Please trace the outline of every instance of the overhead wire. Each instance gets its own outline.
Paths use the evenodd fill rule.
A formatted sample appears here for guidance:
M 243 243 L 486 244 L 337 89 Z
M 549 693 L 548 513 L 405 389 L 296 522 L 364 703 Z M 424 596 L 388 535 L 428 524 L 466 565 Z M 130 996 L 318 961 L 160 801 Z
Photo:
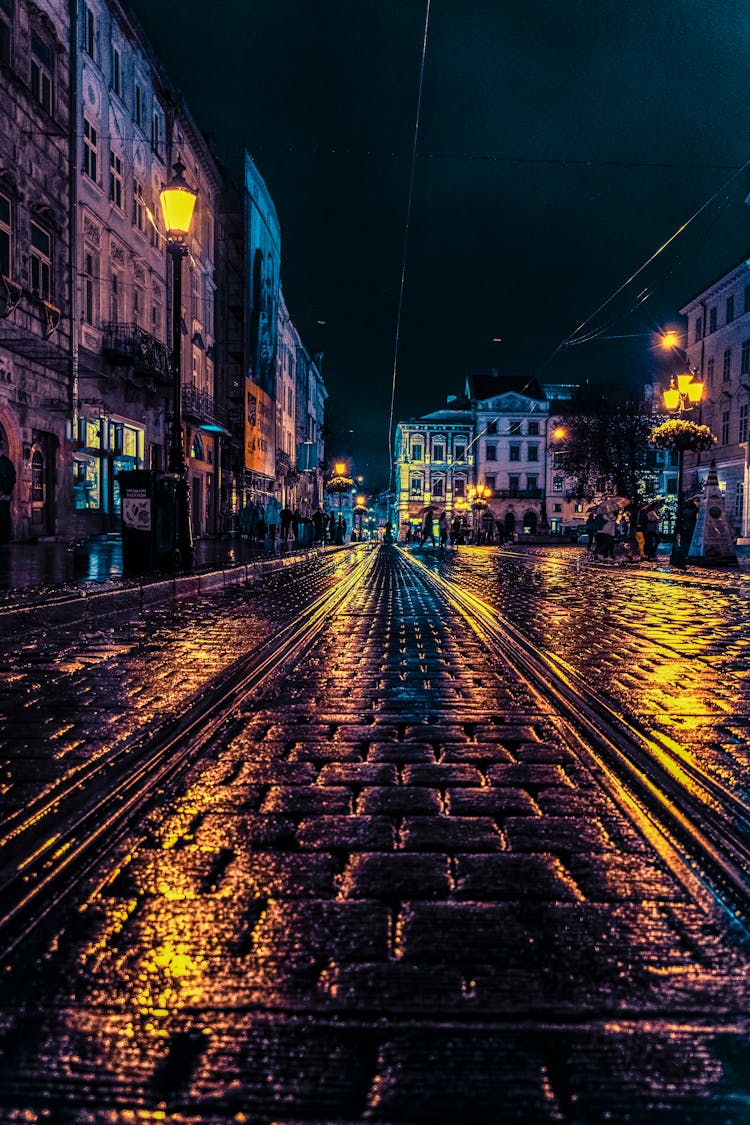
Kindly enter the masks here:
M 388 448 L 389 482 L 388 486 L 389 510 L 393 484 L 393 463 L 392 446 L 394 414 L 401 326 L 405 286 L 410 224 L 413 202 L 418 141 L 419 135 L 430 14 L 431 0 L 426 0 L 425 16 L 418 85 L 418 91 L 413 141 L 402 254 L 402 259 L 395 333 L 388 431 Z

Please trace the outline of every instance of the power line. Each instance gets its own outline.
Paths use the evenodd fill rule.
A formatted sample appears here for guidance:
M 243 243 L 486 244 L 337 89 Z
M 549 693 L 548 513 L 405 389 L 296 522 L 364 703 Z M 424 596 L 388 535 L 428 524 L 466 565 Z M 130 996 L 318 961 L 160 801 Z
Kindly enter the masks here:
M 406 274 L 409 233 L 413 201 L 418 139 L 420 122 L 431 0 L 427 0 L 426 5 L 423 39 L 419 73 L 418 92 L 413 142 L 406 216 L 405 222 L 400 283 L 395 333 L 388 434 L 388 459 L 389 465 L 388 502 L 390 515 L 390 499 L 393 483 L 393 464 L 392 441 L 399 344 Z

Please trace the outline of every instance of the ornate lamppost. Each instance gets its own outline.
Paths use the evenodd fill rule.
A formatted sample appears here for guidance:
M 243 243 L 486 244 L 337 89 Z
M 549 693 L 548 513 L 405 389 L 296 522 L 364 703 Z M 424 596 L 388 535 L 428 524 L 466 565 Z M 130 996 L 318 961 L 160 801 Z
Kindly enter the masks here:
M 488 486 L 479 484 L 468 488 L 468 498 L 473 514 L 473 522 L 474 540 L 476 544 L 479 540 L 479 530 L 481 522 L 481 517 L 480 513 L 484 512 L 488 506 L 488 501 L 492 494 L 492 490 Z
M 670 386 L 663 393 L 664 408 L 674 417 L 652 430 L 651 439 L 658 448 L 678 451 L 677 503 L 670 564 L 684 569 L 690 544 L 685 541 L 683 483 L 685 451 L 699 452 L 710 448 L 716 440 L 708 427 L 684 417 L 691 411 L 699 407 L 703 397 L 704 385 L 697 377 L 698 373 L 696 369 L 671 378 Z
M 363 495 L 357 495 L 355 505 L 353 509 L 353 513 L 358 516 L 358 527 L 359 541 L 362 542 L 362 533 L 363 517 L 368 511 L 365 498 Z
M 188 480 L 182 424 L 182 370 L 181 357 L 182 335 L 182 261 L 188 252 L 187 241 L 193 216 L 197 195 L 184 178 L 184 166 L 178 157 L 173 167 L 173 175 L 159 195 L 165 226 L 168 250 L 172 263 L 172 361 L 173 391 L 172 422 L 169 448 L 168 471 L 176 477 L 176 513 L 174 539 L 175 562 L 183 569 L 192 566 L 193 549 Z
M 341 498 L 344 493 L 351 491 L 354 483 L 351 477 L 347 476 L 347 465 L 343 462 L 338 462 L 334 464 L 334 471 L 326 483 L 326 488 L 327 492 L 338 496 L 338 515 L 339 523 L 341 520 Z

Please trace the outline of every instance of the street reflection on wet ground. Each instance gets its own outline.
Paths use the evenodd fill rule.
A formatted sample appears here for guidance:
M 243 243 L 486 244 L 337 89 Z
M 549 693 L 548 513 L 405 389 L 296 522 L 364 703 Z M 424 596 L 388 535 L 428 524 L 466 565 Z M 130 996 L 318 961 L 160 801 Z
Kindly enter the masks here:
M 511 662 L 491 656 L 465 621 L 424 586 L 399 551 L 381 550 L 374 573 L 329 620 L 318 644 L 244 702 L 179 788 L 163 793 L 117 855 L 92 878 L 87 899 L 49 948 L 32 944 L 15 958 L 0 1009 L 0 1120 L 313 1123 L 560 1121 L 742 1122 L 750 1111 L 750 968 L 744 931 L 729 920 L 694 872 L 576 751 L 551 704 L 529 686 Z M 745 598 L 740 582 L 681 583 L 577 569 L 573 559 L 472 550 L 433 561 L 577 667 L 596 687 L 648 716 L 680 696 L 677 668 L 692 692 L 690 709 L 670 711 L 669 726 L 698 737 L 703 727 L 740 722 L 748 701 L 740 691 L 745 646 L 739 629 L 726 649 L 719 625 Z M 0 805 L 17 808 L 29 783 L 19 764 L 29 731 L 38 768 L 55 772 L 102 741 L 175 709 L 243 649 L 258 643 L 346 569 L 340 561 L 324 576 L 308 568 L 95 638 L 20 645 L 7 656 L 24 720 L 4 727 L 14 764 Z M 703 644 L 722 662 L 700 696 L 714 661 L 702 660 Z

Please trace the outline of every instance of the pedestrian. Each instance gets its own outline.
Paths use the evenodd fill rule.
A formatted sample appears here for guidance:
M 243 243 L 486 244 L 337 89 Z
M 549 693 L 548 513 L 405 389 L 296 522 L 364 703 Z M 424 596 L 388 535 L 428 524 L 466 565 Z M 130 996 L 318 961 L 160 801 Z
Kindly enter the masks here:
M 448 540 L 448 522 L 446 512 L 444 510 L 438 518 L 438 527 L 439 543 L 441 548 L 445 548 Z
M 660 518 L 660 514 L 657 508 L 653 506 L 649 506 L 646 514 L 645 551 L 645 558 L 651 561 L 656 559 L 660 538 L 659 526 Z
M 12 536 L 12 527 L 11 504 L 13 490 L 16 482 L 16 473 L 13 464 L 5 452 L 4 448 L 0 448 L 0 544 L 9 544 Z
M 434 529 L 434 509 L 431 507 L 424 509 L 422 526 L 419 546 L 422 548 L 429 538 L 434 549 L 436 544 Z
M 275 545 L 276 540 L 281 524 L 281 503 L 274 497 L 269 497 L 266 506 L 265 517 L 265 521 L 271 545 Z
M 300 528 L 302 519 L 300 511 L 298 507 L 295 507 L 292 516 L 291 524 L 293 536 L 295 543 L 299 544 L 300 540 Z
M 323 543 L 325 535 L 325 519 L 323 514 L 318 506 L 313 513 L 312 519 L 313 531 L 313 541 L 317 543 Z
M 460 517 L 456 516 L 453 520 L 451 526 L 451 546 L 458 546 L 462 541 L 462 530 Z
M 335 541 L 336 545 L 343 545 L 345 540 L 346 530 L 346 524 L 341 514 L 339 514 L 335 528 Z
M 648 517 L 647 506 L 644 505 L 639 508 L 636 523 L 635 540 L 637 552 L 640 559 L 645 558 L 646 537 L 648 529 Z
M 596 521 L 601 521 L 601 522 L 596 534 L 596 541 L 594 551 L 595 556 L 600 558 L 614 560 L 614 545 L 615 527 L 614 516 L 607 514 L 606 516 L 602 514 L 596 517 Z
M 503 546 L 505 539 L 505 530 L 502 521 L 496 519 L 495 526 L 495 530 L 498 546 Z
M 293 515 L 291 510 L 288 506 L 284 506 L 280 512 L 280 536 L 283 541 L 285 541 L 289 538 L 292 525 Z

